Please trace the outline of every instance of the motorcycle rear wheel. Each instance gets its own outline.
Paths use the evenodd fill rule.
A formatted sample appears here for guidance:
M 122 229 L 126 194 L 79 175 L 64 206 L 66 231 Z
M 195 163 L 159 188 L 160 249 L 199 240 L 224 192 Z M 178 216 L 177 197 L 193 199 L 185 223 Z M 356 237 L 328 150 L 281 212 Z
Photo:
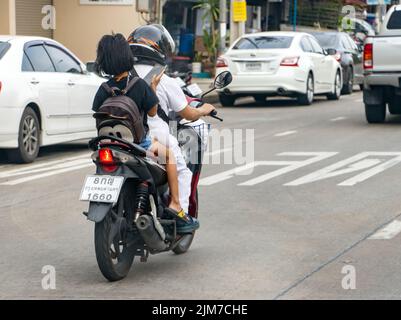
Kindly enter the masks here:
M 119 281 L 125 278 L 128 274 L 134 261 L 135 253 L 131 248 L 127 247 L 127 229 L 127 218 L 125 212 L 129 212 L 129 208 L 123 208 L 124 204 L 120 205 L 120 209 L 113 208 L 107 215 L 103 221 L 95 225 L 95 249 L 97 261 L 101 272 L 105 278 L 111 282 Z

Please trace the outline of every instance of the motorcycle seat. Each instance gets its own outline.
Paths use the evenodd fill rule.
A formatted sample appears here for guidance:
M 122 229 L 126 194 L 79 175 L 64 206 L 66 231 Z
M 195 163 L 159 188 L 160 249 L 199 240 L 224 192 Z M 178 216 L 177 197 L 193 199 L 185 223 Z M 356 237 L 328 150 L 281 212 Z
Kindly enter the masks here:
M 146 159 L 145 162 L 147 167 L 153 178 L 154 182 L 157 187 L 165 184 L 168 183 L 166 170 L 160 165 L 150 159 Z

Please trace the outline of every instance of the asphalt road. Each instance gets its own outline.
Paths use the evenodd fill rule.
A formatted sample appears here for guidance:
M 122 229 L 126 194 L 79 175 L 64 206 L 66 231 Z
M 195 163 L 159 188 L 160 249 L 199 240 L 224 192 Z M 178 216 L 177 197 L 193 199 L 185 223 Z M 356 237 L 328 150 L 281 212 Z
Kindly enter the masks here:
M 205 166 L 200 188 L 201 207 L 200 212 L 201 228 L 189 253 L 180 257 L 169 253 L 151 257 L 147 265 L 136 261 L 127 279 L 117 283 L 107 283 L 96 266 L 93 241 L 93 225 L 81 214 L 88 206 L 78 200 L 85 175 L 94 173 L 84 141 L 43 149 L 36 164 L 24 166 L 11 165 L 0 155 L 0 299 L 76 298 L 115 299 L 326 299 L 401 299 L 401 287 L 401 201 L 399 183 L 401 172 L 400 117 L 393 116 L 383 125 L 368 125 L 364 118 L 362 95 L 358 92 L 334 102 L 319 97 L 313 106 L 300 107 L 290 100 L 270 100 L 264 105 L 257 105 L 250 99 L 241 100 L 236 107 L 220 109 L 220 114 L 226 121 L 222 124 L 213 121 L 214 128 L 243 129 L 253 130 L 254 137 L 245 135 L 210 151 L 210 155 L 231 158 L 232 151 L 254 145 L 254 154 L 250 148 L 247 170 L 238 161 L 231 164 L 210 164 Z M 42 289 L 42 268 L 49 265 L 56 269 L 56 290 Z

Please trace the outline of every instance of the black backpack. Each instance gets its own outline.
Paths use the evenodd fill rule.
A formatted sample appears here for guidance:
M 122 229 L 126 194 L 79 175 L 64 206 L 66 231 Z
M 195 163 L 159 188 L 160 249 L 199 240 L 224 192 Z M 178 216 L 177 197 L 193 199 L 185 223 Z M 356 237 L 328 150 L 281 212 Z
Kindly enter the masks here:
M 102 86 L 110 96 L 101 106 L 98 111 L 94 115 L 99 136 L 112 136 L 139 144 L 144 140 L 146 131 L 143 122 L 143 115 L 137 105 L 127 94 L 134 86 L 139 79 L 138 76 L 129 81 L 125 89 L 122 90 L 115 87 L 111 88 L 107 83 L 103 83 Z

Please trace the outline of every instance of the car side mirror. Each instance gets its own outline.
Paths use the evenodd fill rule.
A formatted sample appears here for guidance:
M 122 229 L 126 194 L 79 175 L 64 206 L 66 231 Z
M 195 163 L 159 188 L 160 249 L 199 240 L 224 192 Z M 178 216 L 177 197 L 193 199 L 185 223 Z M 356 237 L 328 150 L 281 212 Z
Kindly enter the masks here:
M 328 55 L 335 55 L 337 52 L 337 50 L 332 48 L 328 48 L 330 49 L 326 49 L 327 56 Z
M 232 73 L 228 71 L 224 71 L 217 76 L 215 80 L 214 87 L 217 89 L 222 89 L 226 87 L 230 84 L 232 83 L 233 79 Z

